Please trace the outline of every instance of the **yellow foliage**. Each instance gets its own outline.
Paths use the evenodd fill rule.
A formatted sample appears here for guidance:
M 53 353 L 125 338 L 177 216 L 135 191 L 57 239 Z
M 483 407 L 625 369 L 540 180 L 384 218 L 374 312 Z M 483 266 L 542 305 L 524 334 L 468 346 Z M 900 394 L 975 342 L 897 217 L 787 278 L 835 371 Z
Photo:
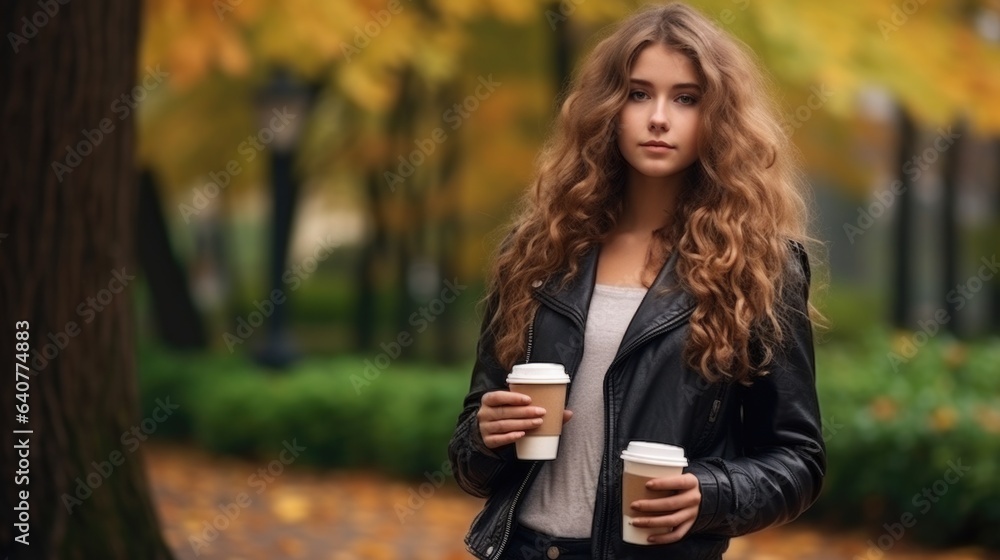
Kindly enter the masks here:
M 274 66 L 287 66 L 297 75 L 327 85 L 327 96 L 341 105 L 316 107 L 310 127 L 322 130 L 307 148 L 322 165 L 317 168 L 328 172 L 334 159 L 360 176 L 397 156 L 386 119 L 399 101 L 400 75 L 412 70 L 424 90 L 418 104 L 417 135 L 441 124 L 435 93 L 492 72 L 504 83 L 460 130 L 447 132 L 462 143 L 456 206 L 471 224 L 506 217 L 501 208 L 527 186 L 533 164 L 554 109 L 549 63 L 502 72 L 470 61 L 470 51 L 486 51 L 491 64 L 523 46 L 509 41 L 529 32 L 537 60 L 548 61 L 556 24 L 582 44 L 592 46 L 597 35 L 588 35 L 627 15 L 643 2 L 520 0 L 431 0 L 428 5 L 402 0 L 390 15 L 388 0 L 348 0 L 332 2 L 309 0 L 147 0 L 139 69 L 159 65 L 169 73 L 168 85 L 144 102 L 140 124 L 140 155 L 145 162 L 152 162 L 171 186 L 200 178 L 232 159 L 240 142 L 256 127 L 251 112 L 254 93 Z M 822 87 L 835 92 L 792 137 L 812 167 L 850 190 L 870 189 L 873 165 L 858 153 L 857 93 L 873 85 L 884 88 L 924 126 L 945 125 L 964 115 L 978 135 L 1000 130 L 1000 53 L 1000 47 L 983 39 L 952 3 L 928 0 L 901 25 L 892 24 L 893 3 L 855 1 L 836 4 L 790 0 L 696 0 L 691 2 L 754 50 L 766 71 L 773 75 L 788 112 L 807 101 L 811 88 Z M 472 30 L 493 19 L 508 42 L 489 43 Z M 259 180 L 260 161 L 248 163 L 233 185 Z
M 898 411 L 898 407 L 894 401 L 888 397 L 884 396 L 880 396 L 874 400 L 870 406 L 870 410 L 873 417 L 881 421 L 889 421 L 896 417 Z
M 932 430 L 940 432 L 949 431 L 957 424 L 958 415 L 956 411 L 953 407 L 943 406 L 934 410 L 930 419 L 930 423 Z
M 144 25 L 144 38 L 140 54 L 140 68 L 151 65 L 161 64 L 170 74 L 170 83 L 172 87 L 183 90 L 193 86 L 213 68 L 218 68 L 230 74 L 244 74 L 250 69 L 250 56 L 239 32 L 240 25 L 259 10 L 259 1 L 247 0 L 231 12 L 226 11 L 218 12 L 212 3 L 194 0 L 148 0 Z
M 949 344 L 946 348 L 943 357 L 945 364 L 948 369 L 953 371 L 963 366 L 967 362 L 968 356 L 968 350 L 966 345 L 962 342 L 954 341 Z
M 337 85 L 352 101 L 365 110 L 376 112 L 386 110 L 394 98 L 396 90 L 396 80 L 386 75 L 380 75 L 371 69 L 358 65 L 346 65 L 337 76 Z
M 1000 434 L 1000 410 L 981 405 L 976 412 L 976 420 L 983 430 L 991 433 Z

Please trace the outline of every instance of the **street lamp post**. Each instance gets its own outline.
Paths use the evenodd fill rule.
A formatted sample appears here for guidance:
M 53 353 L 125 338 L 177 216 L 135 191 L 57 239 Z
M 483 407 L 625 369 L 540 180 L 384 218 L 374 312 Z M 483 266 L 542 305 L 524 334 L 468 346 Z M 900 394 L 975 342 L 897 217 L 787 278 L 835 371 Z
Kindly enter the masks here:
M 300 357 L 287 325 L 290 294 L 283 288 L 282 277 L 287 261 L 295 207 L 299 188 L 299 182 L 293 167 L 295 152 L 304 126 L 305 116 L 312 99 L 311 90 L 292 77 L 287 70 L 277 69 L 267 85 L 256 97 L 259 129 L 258 136 L 262 141 L 271 138 L 267 146 L 270 152 L 270 170 L 272 201 L 270 261 L 268 271 L 269 290 L 266 298 L 273 306 L 273 312 L 267 323 L 264 345 L 253 355 L 256 361 L 265 366 L 281 369 L 290 365 Z M 272 294 L 281 294 L 281 298 L 274 298 Z

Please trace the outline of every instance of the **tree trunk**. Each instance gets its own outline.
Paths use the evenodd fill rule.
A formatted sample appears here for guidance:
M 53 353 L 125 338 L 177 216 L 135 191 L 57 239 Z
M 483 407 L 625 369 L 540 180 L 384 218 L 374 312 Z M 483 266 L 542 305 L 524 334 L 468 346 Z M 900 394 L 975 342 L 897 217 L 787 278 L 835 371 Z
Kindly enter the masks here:
M 139 178 L 138 229 L 138 258 L 145 280 L 149 287 L 158 334 L 166 345 L 178 349 L 204 348 L 207 344 L 205 329 L 200 315 L 194 303 L 185 271 L 172 250 L 167 223 L 164 217 L 154 174 L 149 170 L 144 170 Z
M 383 174 L 387 171 L 397 172 L 398 160 L 392 160 L 388 158 L 379 168 L 367 170 L 364 186 L 369 213 L 372 218 L 373 230 L 361 247 L 356 275 L 358 298 L 355 310 L 355 327 L 357 334 L 357 349 L 367 351 L 375 348 L 375 334 L 378 329 L 376 297 L 382 283 L 376 272 L 379 258 L 392 257 L 396 258 L 396 288 L 398 296 L 391 318 L 394 328 L 393 333 L 409 330 L 408 318 L 414 307 L 407 282 L 411 259 L 411 245 L 414 233 L 409 227 L 412 222 L 408 219 L 403 226 L 396 225 L 396 229 L 390 230 L 388 214 L 394 201 L 391 197 L 406 197 L 408 209 L 416 209 L 416 204 L 412 197 L 412 183 L 417 180 L 416 170 L 393 188 L 388 187 Z M 405 146 L 405 150 L 391 157 L 402 155 L 406 160 L 413 149 L 413 120 L 416 114 L 416 107 L 408 97 L 415 77 L 411 68 L 403 69 L 397 102 L 388 118 L 385 133 L 394 147 Z M 392 247 L 397 250 L 392 256 Z
M 913 272 L 912 259 L 914 244 L 912 228 L 913 218 L 914 183 L 909 174 L 903 171 L 904 165 L 915 155 L 917 135 L 913 121 L 904 108 L 899 108 L 898 157 L 896 168 L 900 174 L 899 179 L 902 183 L 902 191 L 896 203 L 897 218 L 895 224 L 895 237 L 892 246 L 894 250 L 894 268 L 892 272 L 892 284 L 890 292 L 892 299 L 892 326 L 901 329 L 909 329 L 912 325 L 911 306 L 913 302 L 912 277 Z
M 961 248 L 959 227 L 957 219 L 957 196 L 960 171 L 961 147 L 966 132 L 961 121 L 954 127 L 959 135 L 944 156 L 942 206 L 942 281 L 941 300 L 942 308 L 947 310 L 953 318 L 941 327 L 956 335 L 962 333 L 961 316 L 949 301 L 946 295 L 958 285 L 958 266 Z
M 553 58 L 555 86 L 556 94 L 561 96 L 565 88 L 567 88 L 571 77 L 572 69 L 573 43 L 570 33 L 569 21 L 565 16 L 559 17 L 553 15 L 561 14 L 562 6 L 561 2 L 552 2 L 546 12 L 550 26 L 552 27 L 554 40 L 553 49 Z
M 160 533 L 142 459 L 142 446 L 125 445 L 140 417 L 136 384 L 132 299 L 137 269 L 134 256 L 136 202 L 134 160 L 134 115 L 113 112 L 135 87 L 140 3 L 100 0 L 84 3 L 48 3 L 54 14 L 34 0 L 6 1 L 2 8 L 4 29 L 23 37 L 0 51 L 4 137 L 0 226 L 6 235 L 0 246 L 0 356 L 12 374 L 3 384 L 3 409 L 13 423 L 15 403 L 22 406 L 29 421 L 12 425 L 15 430 L 31 430 L 27 435 L 4 429 L 2 451 L 4 476 L 23 470 L 26 478 L 12 477 L 3 485 L 1 506 L 8 519 L 26 491 L 28 510 L 16 514 L 28 518 L 28 546 L 13 540 L 23 533 L 11 521 L 0 524 L 0 542 L 13 558 L 64 559 L 168 559 L 172 556 Z M 25 403 L 15 396 L 17 333 L 28 333 L 26 361 L 32 369 Z M 16 442 L 25 442 L 28 449 L 15 449 Z M 23 461 L 16 453 L 28 451 Z
M 455 188 L 456 178 L 461 168 L 462 142 L 452 141 L 442 147 L 442 160 L 438 177 L 438 197 L 428 197 L 441 203 L 446 200 L 448 205 L 443 217 L 437 225 L 438 237 L 437 255 L 440 275 L 443 280 L 451 280 L 456 277 L 456 262 L 460 244 L 460 226 L 458 216 L 459 211 L 457 193 L 451 192 Z M 452 365 L 459 363 L 462 353 L 458 352 L 456 322 L 457 306 L 453 303 L 446 306 L 440 318 L 438 318 L 436 361 L 443 364 Z M 443 88 L 443 92 L 449 99 L 456 98 L 457 87 Z M 439 106 L 444 106 L 448 99 L 439 99 Z M 464 283 L 459 279 L 458 284 Z
M 994 139 L 994 148 L 996 156 L 994 162 L 995 204 L 993 226 L 994 235 L 992 237 L 995 248 L 1000 249 L 1000 138 Z M 1000 334 L 1000 279 L 997 279 L 991 283 L 992 287 L 992 303 L 989 328 L 995 333 Z
M 356 350 L 364 352 L 373 348 L 377 323 L 376 316 L 378 311 L 376 303 L 376 293 L 381 280 L 376 273 L 378 262 L 385 246 L 387 226 L 382 204 L 382 197 L 380 189 L 384 187 L 380 173 L 375 170 L 369 170 L 365 177 L 364 190 L 370 214 L 373 221 L 373 231 L 362 244 L 356 270 L 356 281 L 358 297 L 356 301 L 355 314 Z
M 406 332 L 413 328 L 408 319 L 417 308 L 418 304 L 410 287 L 410 278 L 414 261 L 422 252 L 422 241 L 426 231 L 425 204 L 422 200 L 426 195 L 427 172 L 418 165 L 413 165 L 414 171 L 405 181 L 397 186 L 397 191 L 390 196 L 402 197 L 405 202 L 406 214 L 399 228 L 392 231 L 396 249 L 396 286 L 398 295 L 394 315 L 393 333 Z M 388 120 L 389 132 L 399 155 L 409 159 L 415 148 L 416 130 L 416 121 L 420 113 L 421 85 L 418 75 L 412 68 L 406 67 L 402 71 L 398 99 Z M 431 156 L 425 156 L 424 164 L 431 165 L 425 162 Z M 394 167 L 390 164 L 385 167 L 390 169 Z

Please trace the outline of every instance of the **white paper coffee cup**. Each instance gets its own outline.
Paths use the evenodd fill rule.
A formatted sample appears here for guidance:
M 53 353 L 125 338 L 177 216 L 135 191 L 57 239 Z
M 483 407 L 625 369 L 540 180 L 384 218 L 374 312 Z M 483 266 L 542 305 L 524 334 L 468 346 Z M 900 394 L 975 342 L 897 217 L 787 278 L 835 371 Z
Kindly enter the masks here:
M 633 517 L 650 516 L 645 512 L 640 515 L 632 515 L 635 511 L 631 509 L 631 502 L 642 499 L 653 499 L 668 496 L 675 492 L 650 491 L 644 485 L 649 479 L 680 475 L 688 464 L 683 448 L 654 442 L 632 441 L 620 456 L 624 460 L 622 486 L 622 535 L 625 542 L 640 545 L 650 545 L 647 539 L 650 535 L 668 533 L 667 528 L 640 528 L 629 524 Z
M 529 363 L 515 365 L 507 378 L 510 391 L 528 395 L 531 399 L 531 405 L 544 408 L 546 412 L 541 425 L 533 429 L 525 431 L 525 435 L 515 442 L 516 455 L 521 460 L 551 460 L 556 458 L 563 423 L 562 419 L 565 406 L 567 384 L 571 381 L 563 365 L 556 363 Z

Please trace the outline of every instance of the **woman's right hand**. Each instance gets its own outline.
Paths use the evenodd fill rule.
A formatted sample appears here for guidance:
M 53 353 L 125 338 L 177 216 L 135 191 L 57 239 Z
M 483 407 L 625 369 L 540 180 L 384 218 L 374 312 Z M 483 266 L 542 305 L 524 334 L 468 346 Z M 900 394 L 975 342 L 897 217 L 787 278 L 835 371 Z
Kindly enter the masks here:
M 483 395 L 477 417 L 481 436 L 487 448 L 493 449 L 513 442 L 524 436 L 525 432 L 541 425 L 546 409 L 530 405 L 531 401 L 530 397 L 524 394 L 507 391 L 491 391 Z M 563 423 L 567 422 L 572 415 L 572 411 L 564 410 Z

